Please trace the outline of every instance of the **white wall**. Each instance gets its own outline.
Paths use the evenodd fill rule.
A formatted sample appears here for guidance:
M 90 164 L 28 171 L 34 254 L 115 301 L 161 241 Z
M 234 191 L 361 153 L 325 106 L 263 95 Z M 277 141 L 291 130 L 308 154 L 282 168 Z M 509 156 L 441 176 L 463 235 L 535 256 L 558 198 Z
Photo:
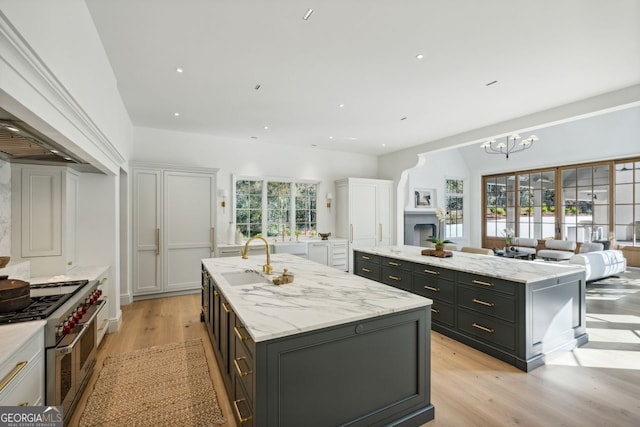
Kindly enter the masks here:
M 134 149 L 132 163 L 149 162 L 190 167 L 219 168 L 217 180 L 218 189 L 224 189 L 228 195 L 232 194 L 232 174 L 255 176 L 289 177 L 319 181 L 318 220 L 318 230 L 324 232 L 334 232 L 335 208 L 327 209 L 325 195 L 329 192 L 335 194 L 334 181 L 345 177 L 377 178 L 377 158 L 373 156 L 327 151 L 314 148 L 302 148 L 252 141 L 237 141 L 221 140 L 212 136 L 136 127 Z M 226 238 L 232 211 L 229 202 L 224 210 L 217 202 L 217 222 L 216 227 L 223 242 Z
M 0 159 L 0 256 L 5 256 L 10 255 L 11 249 L 11 172 L 10 163 Z

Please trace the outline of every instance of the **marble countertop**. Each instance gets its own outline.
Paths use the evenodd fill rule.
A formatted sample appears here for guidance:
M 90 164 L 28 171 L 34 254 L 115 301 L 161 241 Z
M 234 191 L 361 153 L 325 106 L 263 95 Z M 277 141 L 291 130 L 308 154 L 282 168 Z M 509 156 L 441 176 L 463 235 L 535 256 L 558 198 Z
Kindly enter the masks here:
M 4 344 L 0 348 L 0 365 L 2 365 L 15 351 L 26 343 L 38 330 L 43 328 L 46 322 L 45 320 L 39 320 L 37 321 L 31 321 L 12 324 L 0 325 L 0 342 Z M 41 347 L 44 348 L 44 341 L 42 341 Z
M 278 286 L 271 283 L 252 284 L 231 286 L 222 273 L 239 272 L 249 269 L 261 271 L 261 267 L 265 262 L 264 256 L 252 256 L 244 260 L 240 257 L 214 258 L 201 260 L 218 285 L 220 291 L 228 301 L 245 326 L 255 342 L 259 342 L 388 314 L 431 305 L 432 300 L 413 294 L 289 254 L 276 254 L 271 256 L 271 261 L 274 271 L 270 278 L 279 277 L 285 267 L 295 277 L 293 283 Z
M 454 251 L 452 257 L 442 258 L 421 255 L 421 251 L 426 248 L 406 245 L 404 246 L 395 246 L 368 248 L 358 248 L 357 251 L 429 265 L 436 266 L 518 282 L 527 283 L 578 273 L 585 272 L 584 268 L 575 264 L 552 262 L 530 261 Z
M 96 265 L 94 266 L 77 266 L 68 271 L 64 274 L 52 276 L 47 276 L 33 277 L 27 280 L 32 284 L 60 282 L 64 281 L 87 280 L 91 281 L 97 279 L 105 272 L 109 269 L 109 265 Z

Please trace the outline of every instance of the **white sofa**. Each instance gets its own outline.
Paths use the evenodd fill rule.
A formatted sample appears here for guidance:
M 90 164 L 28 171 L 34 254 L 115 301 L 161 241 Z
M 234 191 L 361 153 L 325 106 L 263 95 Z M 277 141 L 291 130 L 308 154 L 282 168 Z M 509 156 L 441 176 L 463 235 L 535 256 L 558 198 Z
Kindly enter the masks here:
M 627 266 L 626 259 L 621 250 L 606 250 L 602 251 L 598 251 L 576 254 L 569 259 L 569 263 L 578 264 L 584 266 L 586 273 L 586 281 L 589 282 L 624 272 Z

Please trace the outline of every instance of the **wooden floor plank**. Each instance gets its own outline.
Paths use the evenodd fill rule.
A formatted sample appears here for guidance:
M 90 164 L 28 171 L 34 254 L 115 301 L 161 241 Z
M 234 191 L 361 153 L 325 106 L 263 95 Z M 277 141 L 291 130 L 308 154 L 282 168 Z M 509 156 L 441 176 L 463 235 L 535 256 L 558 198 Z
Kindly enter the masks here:
M 590 321 L 587 326 L 599 329 L 592 335 L 603 337 L 600 341 L 593 339 L 584 346 L 550 361 L 546 365 L 527 373 L 458 342 L 435 332 L 431 333 L 432 352 L 431 387 L 432 402 L 436 408 L 434 420 L 424 426 L 431 427 L 491 426 L 614 426 L 619 427 L 639 425 L 640 415 L 640 310 L 640 272 L 628 276 L 638 280 L 607 281 L 608 287 L 601 283 L 590 285 L 588 292 L 593 297 L 587 300 L 587 312 L 597 314 L 599 321 Z M 200 337 L 204 342 L 211 375 L 221 408 L 228 421 L 224 426 L 236 426 L 231 409 L 204 325 L 200 321 L 200 295 L 189 295 L 176 297 L 144 300 L 123 307 L 122 331 L 106 336 L 98 352 L 97 368 L 69 425 L 76 425 L 105 357 L 137 349 Z M 627 350 L 628 357 L 638 360 L 638 369 L 619 368 L 621 350 Z M 632 343 L 601 342 L 614 332 L 618 334 L 622 329 Z M 601 294 L 623 296 L 600 299 Z M 595 358 L 587 357 L 590 352 L 596 352 Z M 586 359 L 598 366 L 584 364 Z

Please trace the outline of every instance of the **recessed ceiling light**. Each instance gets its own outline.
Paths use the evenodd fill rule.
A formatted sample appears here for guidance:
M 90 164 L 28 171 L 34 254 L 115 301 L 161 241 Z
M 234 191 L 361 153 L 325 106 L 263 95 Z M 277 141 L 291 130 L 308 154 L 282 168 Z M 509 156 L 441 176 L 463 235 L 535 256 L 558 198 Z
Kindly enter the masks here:
M 59 153 L 59 151 L 54 149 L 53 149 L 51 150 L 50 151 L 50 152 L 55 154 Z
M 269 126 L 264 126 L 264 130 L 268 130 L 269 128 Z
M 345 104 L 339 104 L 338 107 L 340 108 L 344 108 L 345 106 Z
M 333 136 L 329 136 L 329 139 L 332 140 L 335 138 Z
M 183 69 L 181 68 L 177 68 L 176 71 L 178 73 L 183 73 Z
M 422 54 L 417 54 L 416 57 L 416 59 L 420 59 L 419 60 L 424 58 L 424 55 Z
M 383 142 L 382 147 L 386 147 L 386 144 L 384 143 Z
M 256 136 L 252 136 L 249 138 L 254 139 L 258 139 L 258 137 Z
M 495 80 L 494 81 L 487 83 L 486 86 L 489 86 L 494 84 L 498 82 L 499 81 Z
M 407 119 L 406 115 L 404 118 L 403 116 L 400 120 L 402 121 Z
M 11 126 L 5 126 L 5 130 L 6 129 L 10 131 L 15 133 L 19 133 L 20 132 L 19 129 L 16 128 Z
M 345 139 L 355 141 L 353 140 L 357 140 L 357 137 L 349 136 L 350 137 L 346 137 Z
M 256 84 L 254 87 L 255 90 L 259 90 L 261 86 L 260 84 Z
M 313 9 L 309 8 L 305 13 L 302 18 L 304 21 L 308 20 L 313 12 Z
M 175 112 L 174 115 L 176 117 L 180 116 L 180 113 L 179 112 Z
M 317 144 L 311 144 L 312 147 L 317 147 Z
M 73 160 L 69 157 L 64 157 L 65 160 L 69 161 Z

